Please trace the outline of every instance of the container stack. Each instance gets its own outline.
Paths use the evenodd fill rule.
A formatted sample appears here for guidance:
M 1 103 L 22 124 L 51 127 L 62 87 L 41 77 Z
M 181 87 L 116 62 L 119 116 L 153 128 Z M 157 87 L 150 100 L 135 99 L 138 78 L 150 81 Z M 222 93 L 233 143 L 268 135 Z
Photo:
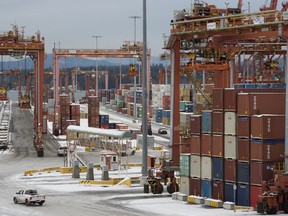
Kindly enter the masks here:
M 59 101 L 60 109 L 60 125 L 61 133 L 62 135 L 66 135 L 67 125 L 67 120 L 70 120 L 70 100 L 69 95 L 63 94 L 64 95 L 60 95 Z
M 215 88 L 213 91 L 213 110 L 203 110 L 202 115 L 191 115 L 190 120 L 190 137 L 181 140 L 180 148 L 180 174 L 180 181 L 184 185 L 180 192 L 189 191 L 189 195 L 193 195 L 233 202 L 242 206 L 251 206 L 256 207 L 258 196 L 263 193 L 261 185 L 263 181 L 268 181 L 273 179 L 273 171 L 276 165 L 281 166 L 284 159 L 283 155 L 285 151 L 285 98 L 284 89 L 236 89 L 232 88 L 220 89 Z M 183 164 L 187 164 L 187 155 L 190 155 L 189 189 L 187 189 L 188 173 L 181 170 L 181 168 L 186 170 Z
M 100 124 L 99 123 L 99 98 L 96 96 L 89 96 L 88 99 L 88 126 L 90 127 L 94 127 L 99 128 Z
M 70 107 L 70 118 L 71 120 L 75 120 L 76 121 L 76 125 L 79 126 L 80 126 L 80 104 L 71 104 Z

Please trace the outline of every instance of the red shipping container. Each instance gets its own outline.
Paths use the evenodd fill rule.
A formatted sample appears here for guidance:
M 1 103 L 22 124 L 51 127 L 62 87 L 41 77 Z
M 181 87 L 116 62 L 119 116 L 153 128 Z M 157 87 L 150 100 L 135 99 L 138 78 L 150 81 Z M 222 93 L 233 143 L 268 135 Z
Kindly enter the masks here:
M 263 191 L 261 186 L 252 186 L 254 185 L 250 186 L 250 204 L 252 208 L 253 206 L 254 210 L 257 210 L 257 202 L 260 201 L 259 196 L 260 195 L 261 195 L 265 192 Z
M 224 91 L 224 110 L 227 111 L 234 111 L 235 113 L 237 105 L 236 101 L 237 97 L 236 92 L 234 88 L 225 88 Z
M 258 115 L 267 113 L 272 114 L 285 114 L 285 94 L 283 93 L 239 93 L 237 97 L 237 107 L 238 115 L 241 116 L 247 116 Z
M 260 115 L 253 115 L 251 118 L 251 138 L 254 139 L 285 139 L 285 115 L 279 115 L 264 114 Z
M 190 153 L 190 145 L 192 144 L 188 143 L 190 144 L 186 143 L 180 143 L 179 145 L 179 149 L 180 153 Z
M 191 120 L 190 127 L 191 128 L 190 133 L 193 135 L 201 135 L 201 115 L 191 115 L 190 122 Z
M 244 162 L 249 162 L 250 160 L 250 140 L 248 139 L 238 139 L 237 152 L 238 156 L 238 160 Z
M 201 155 L 201 137 L 199 136 L 192 136 L 191 139 L 191 143 L 190 150 L 191 154 L 200 155 Z
M 201 179 L 199 178 L 190 178 L 190 195 L 201 196 Z
M 218 110 L 223 111 L 224 107 L 224 89 L 222 88 L 214 88 L 213 91 L 213 106 L 212 104 L 213 110 Z
M 227 159 L 225 159 L 225 166 L 224 173 L 225 181 L 230 182 L 236 182 L 237 172 L 237 160 Z
M 268 181 L 273 179 L 274 177 L 274 163 L 272 162 L 260 162 L 252 161 L 250 165 L 250 184 L 252 185 L 256 185 L 260 186 L 262 185 L 262 181 Z
M 201 139 L 201 155 L 207 156 L 211 156 L 212 154 L 212 135 L 210 134 L 202 134 Z
M 224 114 L 223 112 L 219 112 L 213 111 L 212 116 L 212 133 L 215 134 L 224 134 Z
M 162 104 L 163 110 L 169 110 L 170 108 L 170 96 L 166 95 L 165 94 L 162 98 Z
M 222 181 L 213 181 L 212 194 L 212 198 L 215 199 L 224 201 L 224 182 Z
M 283 140 L 251 140 L 251 160 L 256 161 L 269 162 L 280 161 L 284 161 L 284 159 L 283 155 L 285 151 L 285 141 Z
M 241 138 L 245 138 L 249 139 L 250 137 L 250 117 L 238 117 L 237 125 L 237 129 L 238 137 Z
M 217 135 L 213 134 L 212 139 L 212 156 L 215 157 L 223 157 L 224 155 L 224 139 L 223 135 Z

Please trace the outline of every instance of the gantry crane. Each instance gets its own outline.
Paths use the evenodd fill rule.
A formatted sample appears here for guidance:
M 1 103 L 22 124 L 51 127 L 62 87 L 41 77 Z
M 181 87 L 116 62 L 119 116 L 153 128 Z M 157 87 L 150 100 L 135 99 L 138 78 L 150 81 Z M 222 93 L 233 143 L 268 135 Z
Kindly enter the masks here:
M 141 58 L 143 55 L 143 46 L 142 42 L 129 41 L 125 41 L 123 45 L 118 49 L 58 49 L 54 48 L 52 53 L 53 57 L 53 64 L 54 96 L 55 104 L 54 108 L 54 112 L 53 133 L 57 133 L 59 130 L 59 120 L 58 118 L 59 108 L 58 104 L 59 98 L 58 88 L 59 84 L 59 62 L 61 57 L 79 57 L 83 58 L 87 57 L 106 58 Z M 148 85 L 147 92 L 148 97 L 149 99 L 150 70 L 151 50 L 147 50 L 147 75 L 148 79 L 147 80 L 147 87 Z M 98 83 L 95 84 L 98 85 Z M 149 102 L 148 105 L 149 107 Z
M 44 63 L 44 59 L 45 55 L 44 50 L 44 37 L 41 37 L 39 31 L 34 35 L 24 39 L 24 35 L 19 33 L 18 26 L 14 25 L 12 29 L 6 33 L 0 35 L 0 55 L 18 56 L 29 56 L 33 59 L 34 63 L 35 83 L 35 98 L 34 121 L 34 137 L 33 141 L 38 157 L 42 157 L 44 154 L 44 148 L 42 135 L 43 117 L 43 85 Z
M 18 99 L 19 105 L 21 100 L 22 95 L 21 88 L 21 70 L 16 68 L 15 69 L 11 69 L 8 71 L 6 71 L 0 72 L 0 76 L 5 75 L 13 75 L 17 76 L 18 80 L 17 79 L 18 83 L 17 82 L 18 90 Z

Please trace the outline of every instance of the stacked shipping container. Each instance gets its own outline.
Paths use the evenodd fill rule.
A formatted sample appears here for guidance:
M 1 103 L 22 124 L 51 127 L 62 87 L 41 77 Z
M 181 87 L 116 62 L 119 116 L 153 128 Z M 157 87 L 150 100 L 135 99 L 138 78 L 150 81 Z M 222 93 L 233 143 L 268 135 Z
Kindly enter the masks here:
M 60 107 L 60 127 L 61 133 L 62 135 L 66 135 L 67 124 L 67 120 L 70 120 L 70 100 L 69 95 L 65 95 L 60 95 L 59 101 Z
M 94 127 L 99 128 L 100 124 L 99 123 L 99 98 L 96 96 L 89 96 L 88 99 L 88 126 L 90 127 Z

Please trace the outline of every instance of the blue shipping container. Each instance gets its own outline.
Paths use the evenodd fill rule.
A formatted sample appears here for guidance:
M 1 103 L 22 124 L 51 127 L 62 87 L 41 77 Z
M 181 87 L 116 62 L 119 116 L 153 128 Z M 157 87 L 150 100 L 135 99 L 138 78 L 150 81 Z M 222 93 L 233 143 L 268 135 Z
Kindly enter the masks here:
M 201 196 L 204 197 L 208 198 L 212 198 L 212 181 L 210 180 L 203 180 L 202 178 L 201 185 Z
M 212 158 L 212 178 L 215 180 L 223 180 L 223 159 L 221 158 Z
M 271 83 L 270 86 L 270 88 L 286 88 L 286 84 L 284 83 Z
M 270 84 L 266 83 L 268 84 L 257 84 L 257 88 L 261 89 L 265 89 L 270 87 Z
M 234 84 L 234 88 L 237 89 L 241 88 L 245 88 L 245 84 Z
M 254 89 L 258 86 L 256 84 L 252 83 L 246 83 L 245 86 L 245 88 L 250 89 Z
M 170 110 L 163 110 L 162 116 L 165 117 L 170 117 Z
M 244 206 L 250 206 L 250 189 L 249 184 L 238 184 L 237 189 L 237 205 Z
M 203 111 L 202 114 L 202 133 L 211 133 L 212 129 L 212 111 Z
M 240 183 L 249 183 L 250 179 L 250 173 L 249 169 L 250 171 L 249 163 L 242 162 L 238 162 L 237 167 L 237 181 Z
M 237 203 L 237 190 L 234 190 L 233 185 L 234 187 L 234 183 L 226 182 L 225 185 L 225 195 L 224 199 L 225 201 Z M 234 198 L 234 193 L 236 193 L 235 196 Z

